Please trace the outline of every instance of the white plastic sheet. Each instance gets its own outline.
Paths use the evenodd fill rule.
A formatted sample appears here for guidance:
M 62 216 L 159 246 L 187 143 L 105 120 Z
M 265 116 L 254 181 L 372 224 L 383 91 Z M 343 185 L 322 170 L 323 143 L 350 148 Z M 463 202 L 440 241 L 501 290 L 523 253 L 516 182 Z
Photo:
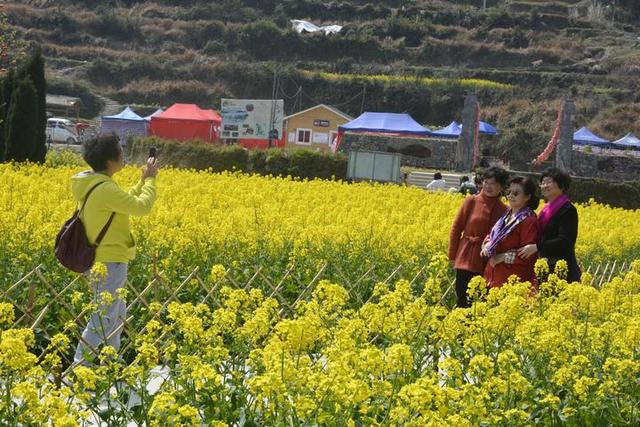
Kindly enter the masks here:
M 336 34 L 340 32 L 343 27 L 339 25 L 318 26 L 310 22 L 302 20 L 291 20 L 294 29 L 299 33 L 307 32 L 311 33 L 318 32 L 322 32 L 325 34 Z

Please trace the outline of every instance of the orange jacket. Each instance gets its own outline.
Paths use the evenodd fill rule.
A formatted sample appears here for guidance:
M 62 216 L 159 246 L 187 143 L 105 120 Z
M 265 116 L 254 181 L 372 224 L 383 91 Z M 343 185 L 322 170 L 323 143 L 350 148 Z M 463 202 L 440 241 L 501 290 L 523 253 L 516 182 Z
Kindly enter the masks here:
M 493 226 L 506 211 L 506 207 L 499 197 L 490 198 L 482 191 L 477 195 L 467 197 L 459 210 L 451 228 L 448 254 L 449 258 L 454 264 L 454 268 L 482 274 L 487 260 L 482 258 L 480 254 L 482 242 Z

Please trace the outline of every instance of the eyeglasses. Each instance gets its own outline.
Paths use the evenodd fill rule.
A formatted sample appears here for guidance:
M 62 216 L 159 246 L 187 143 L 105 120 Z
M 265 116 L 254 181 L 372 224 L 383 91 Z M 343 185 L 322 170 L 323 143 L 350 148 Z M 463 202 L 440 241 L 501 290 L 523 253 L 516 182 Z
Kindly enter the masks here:
M 518 196 L 523 193 L 519 191 L 509 191 L 506 193 L 506 197 L 518 197 Z

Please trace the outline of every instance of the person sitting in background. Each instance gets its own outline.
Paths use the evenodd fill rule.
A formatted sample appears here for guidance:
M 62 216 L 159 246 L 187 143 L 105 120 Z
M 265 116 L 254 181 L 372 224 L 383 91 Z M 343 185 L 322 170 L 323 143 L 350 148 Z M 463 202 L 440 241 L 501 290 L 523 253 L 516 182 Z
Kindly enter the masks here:
M 444 179 L 442 178 L 442 174 L 439 172 L 435 172 L 437 173 L 434 173 L 433 181 L 428 184 L 426 188 L 428 189 L 426 190 L 437 191 L 444 191 L 446 188 L 446 183 Z
M 474 177 L 474 183 L 478 192 L 479 192 L 482 190 L 483 182 L 482 173 L 476 173 L 476 175 Z
M 462 176 L 460 179 L 460 184 L 459 191 L 460 193 L 465 195 L 470 194 L 475 195 L 478 191 L 476 185 L 472 182 L 470 181 L 468 176 Z
M 511 275 L 516 275 L 523 281 L 528 281 L 535 285 L 534 265 L 537 257 L 533 256 L 525 258 L 518 255 L 517 251 L 527 245 L 537 242 L 539 237 L 538 221 L 534 210 L 538 207 L 540 199 L 536 194 L 536 185 L 530 178 L 520 177 L 514 177 L 510 182 L 507 195 L 509 208 L 493 227 L 482 246 L 482 256 L 489 259 L 483 273 L 489 287 L 501 287 Z

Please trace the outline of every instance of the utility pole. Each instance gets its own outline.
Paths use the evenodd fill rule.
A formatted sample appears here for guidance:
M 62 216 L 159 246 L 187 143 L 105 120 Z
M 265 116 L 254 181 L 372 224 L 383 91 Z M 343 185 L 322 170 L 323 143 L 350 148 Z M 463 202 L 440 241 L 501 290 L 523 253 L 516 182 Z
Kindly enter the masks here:
M 276 65 L 274 71 L 271 102 L 270 120 L 268 132 L 268 148 L 272 148 L 273 140 L 273 130 L 275 119 L 275 101 L 277 89 L 278 65 Z

